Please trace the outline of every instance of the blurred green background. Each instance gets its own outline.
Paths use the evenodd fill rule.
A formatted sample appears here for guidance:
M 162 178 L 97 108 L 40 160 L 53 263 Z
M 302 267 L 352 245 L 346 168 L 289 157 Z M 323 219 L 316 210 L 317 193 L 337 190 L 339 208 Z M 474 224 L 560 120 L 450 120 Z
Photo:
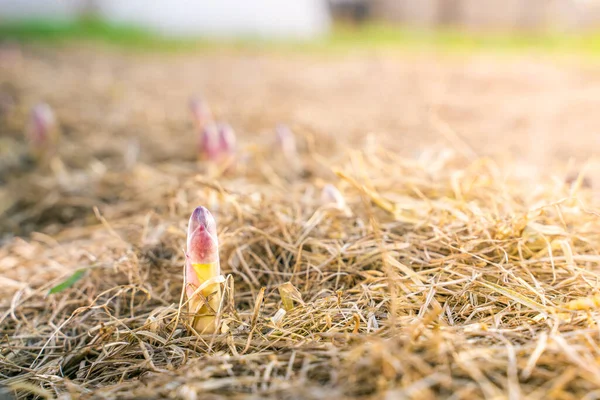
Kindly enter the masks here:
M 16 5 L 16 0 L 0 0 L 0 40 L 61 43 L 83 41 L 125 46 L 131 49 L 177 51 L 199 48 L 210 49 L 258 48 L 271 50 L 288 51 L 407 50 L 433 49 L 437 51 L 482 51 L 537 52 L 594 56 L 600 54 L 600 1 L 555 0 L 542 2 L 534 0 L 514 0 L 507 2 L 492 0 L 482 0 L 475 6 L 468 0 L 427 0 L 423 2 L 389 1 L 332 0 L 328 1 L 304 0 L 298 3 L 308 3 L 302 10 L 308 16 L 296 23 L 294 30 L 273 26 L 252 14 L 262 15 L 270 0 L 256 0 L 245 3 L 257 6 L 238 12 L 249 14 L 244 21 L 238 16 L 220 16 L 225 22 L 207 26 L 204 20 L 202 6 L 190 10 L 191 29 L 173 32 L 151 20 L 137 20 L 123 11 L 118 18 L 107 17 L 101 11 L 104 1 L 80 1 L 77 8 L 64 15 L 64 10 L 55 11 L 32 10 Z M 286 13 L 275 6 L 269 7 L 275 17 Z M 179 15 L 165 16 L 177 23 Z M 55 0 L 39 0 L 54 6 Z M 211 13 L 219 15 L 219 9 L 210 9 Z M 196 11 L 199 16 L 196 24 L 193 15 Z M 234 5 L 237 0 L 227 0 Z

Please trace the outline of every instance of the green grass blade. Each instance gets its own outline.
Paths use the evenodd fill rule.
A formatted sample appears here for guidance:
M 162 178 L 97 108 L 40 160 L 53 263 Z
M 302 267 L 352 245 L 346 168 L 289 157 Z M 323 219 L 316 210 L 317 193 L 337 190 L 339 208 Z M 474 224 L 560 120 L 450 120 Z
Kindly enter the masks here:
M 72 286 L 77 282 L 84 277 L 87 270 L 82 268 L 75 271 L 69 278 L 57 285 L 51 288 L 48 293 L 49 295 L 59 293 Z

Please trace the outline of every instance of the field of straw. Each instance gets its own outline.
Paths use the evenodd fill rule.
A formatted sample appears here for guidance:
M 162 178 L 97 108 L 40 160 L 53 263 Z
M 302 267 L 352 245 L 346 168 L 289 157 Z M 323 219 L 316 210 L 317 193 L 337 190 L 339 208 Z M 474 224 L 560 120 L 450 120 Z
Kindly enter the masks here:
M 1 47 L 0 78 L 0 399 L 151 399 L 274 398 L 281 399 L 359 398 L 408 399 L 595 399 L 600 397 L 599 291 L 600 233 L 595 153 L 598 147 L 600 72 L 574 60 L 420 54 L 287 55 L 245 51 L 158 55 L 100 48 L 20 46 Z M 187 222 L 191 212 L 200 204 L 208 208 L 217 220 L 224 293 L 217 334 L 195 335 L 189 328 L 182 292 Z M 229 122 L 237 132 L 239 145 L 235 167 L 222 172 L 197 161 L 197 135 L 187 106 L 190 96 L 204 96 L 218 118 Z M 53 107 L 61 132 L 57 156 L 43 166 L 28 161 L 24 131 L 31 107 L 42 100 Z M 299 159 L 291 160 L 279 151 L 273 136 L 276 123 L 286 123 L 296 135 Z M 344 195 L 345 209 L 322 203 L 321 191 L 330 183 Z M 297 289 L 292 309 L 276 319 L 286 289 Z

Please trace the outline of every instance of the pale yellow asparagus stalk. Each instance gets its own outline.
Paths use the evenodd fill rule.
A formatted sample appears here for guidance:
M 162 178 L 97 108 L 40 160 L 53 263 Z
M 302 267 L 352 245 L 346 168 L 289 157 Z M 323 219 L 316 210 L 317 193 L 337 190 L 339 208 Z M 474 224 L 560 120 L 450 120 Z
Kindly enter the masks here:
M 190 218 L 188 227 L 186 261 L 186 290 L 190 320 L 190 324 L 199 334 L 216 332 L 216 319 L 222 297 L 220 283 L 216 280 L 221 276 L 220 269 L 218 247 L 218 241 L 216 229 L 216 223 L 213 217 L 205 207 L 200 206 L 195 209 Z
M 278 289 L 282 302 L 283 309 L 288 312 L 294 308 L 294 302 L 304 305 L 304 301 L 302 299 L 302 295 L 298 289 L 290 282 L 285 282 L 278 287 Z

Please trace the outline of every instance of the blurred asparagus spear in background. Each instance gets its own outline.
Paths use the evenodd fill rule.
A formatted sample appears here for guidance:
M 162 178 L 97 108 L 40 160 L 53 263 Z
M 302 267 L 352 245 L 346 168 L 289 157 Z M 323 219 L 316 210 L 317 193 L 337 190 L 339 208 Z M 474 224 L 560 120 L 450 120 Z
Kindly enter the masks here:
M 231 126 L 225 123 L 218 124 L 219 140 L 219 144 L 221 153 L 226 156 L 230 156 L 235 154 L 236 146 L 236 135 Z
M 234 165 L 236 156 L 236 136 L 234 131 L 229 125 L 221 123 L 216 125 L 212 123 L 205 126 L 201 132 L 199 147 L 199 160 L 206 162 L 222 171 L 227 170 Z
M 236 136 L 234 131 L 228 123 L 215 123 L 211 110 L 205 101 L 199 98 L 195 98 L 190 101 L 190 107 L 195 125 L 199 133 L 199 145 L 198 154 L 201 161 L 210 162 L 213 166 L 217 166 L 221 169 L 227 169 L 232 165 L 235 160 L 236 146 Z
M 286 125 L 280 124 L 276 126 L 276 135 L 277 143 L 281 151 L 286 158 L 290 159 L 294 159 L 298 157 L 298 155 L 295 136 L 291 130 Z
M 288 166 L 287 177 L 294 177 L 300 173 L 302 169 L 302 165 L 297 148 L 296 137 L 289 127 L 283 124 L 278 124 L 275 129 L 275 153 L 280 158 L 280 162 L 286 163 L 284 164 Z
M 198 158 L 202 161 L 213 162 L 217 162 L 220 156 L 221 150 L 220 152 L 221 144 L 220 146 L 219 132 L 217 126 L 212 123 L 207 125 L 201 130 L 199 140 Z
M 331 184 L 326 184 L 323 189 L 321 195 L 321 200 L 323 205 L 332 206 L 340 210 L 345 210 L 347 207 L 346 202 L 343 196 L 339 190 L 335 186 Z
M 190 325 L 199 333 L 212 333 L 216 331 L 216 319 L 222 297 L 219 278 L 221 278 L 216 227 L 216 223 L 213 217 L 205 207 L 200 206 L 195 209 L 190 218 L 188 226 L 186 261 L 186 291 L 188 302 Z
M 332 184 L 326 184 L 323 189 L 321 195 L 321 202 L 324 207 L 330 210 L 332 210 L 348 217 L 352 216 L 352 213 L 340 191 Z
M 29 153 L 33 160 L 39 165 L 46 164 L 56 155 L 60 134 L 57 122 L 54 113 L 49 105 L 45 103 L 40 103 L 32 108 L 27 128 L 26 129 L 26 135 L 29 142 Z
M 219 163 L 226 168 L 229 168 L 233 166 L 235 162 L 237 141 L 235 133 L 231 126 L 225 123 L 221 123 L 217 125 L 218 129 L 219 137 L 219 148 L 220 152 L 219 157 Z
M 190 109 L 192 113 L 193 120 L 198 130 L 202 131 L 202 130 L 207 124 L 212 122 L 213 118 L 211 110 L 206 101 L 200 98 L 192 98 L 189 103 Z

